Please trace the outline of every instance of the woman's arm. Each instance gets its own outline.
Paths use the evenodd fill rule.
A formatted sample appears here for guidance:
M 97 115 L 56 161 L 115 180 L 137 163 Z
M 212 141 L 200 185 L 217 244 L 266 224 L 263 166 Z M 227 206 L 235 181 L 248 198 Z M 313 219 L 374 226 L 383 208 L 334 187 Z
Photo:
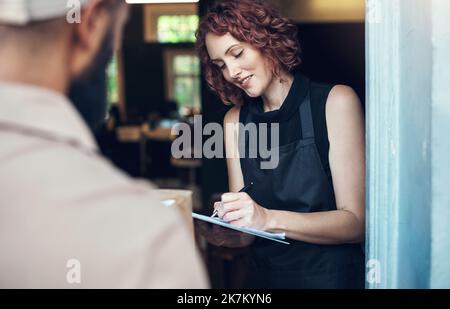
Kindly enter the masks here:
M 329 158 L 336 199 L 337 210 L 328 212 L 304 213 L 270 210 L 264 208 L 252 201 L 250 197 L 244 193 L 232 193 L 222 196 L 225 203 L 218 215 L 233 224 L 276 232 L 285 232 L 288 238 L 319 244 L 359 243 L 364 240 L 365 226 L 365 156 L 364 123 L 361 105 L 357 96 L 351 88 L 344 86 L 336 86 L 331 90 L 326 106 L 327 125 L 330 144 Z
M 244 185 L 243 175 L 242 174 L 238 150 L 239 118 L 240 108 L 234 107 L 229 110 L 225 116 L 224 121 L 224 132 L 225 146 L 227 162 L 228 177 L 229 183 L 229 188 L 230 192 L 238 192 Z

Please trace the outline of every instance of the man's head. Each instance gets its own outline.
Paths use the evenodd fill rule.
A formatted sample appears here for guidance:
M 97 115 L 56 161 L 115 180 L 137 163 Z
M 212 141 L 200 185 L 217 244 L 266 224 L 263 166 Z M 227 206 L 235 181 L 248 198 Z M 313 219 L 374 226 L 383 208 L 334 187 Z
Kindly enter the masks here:
M 128 10 L 124 0 L 0 0 L 0 67 L 0 80 L 38 85 L 61 92 L 74 94 L 78 98 L 86 96 L 82 92 L 103 74 L 114 49 L 118 47 L 121 40 L 122 30 L 127 18 Z M 79 106 L 89 104 L 83 99 L 75 104 L 85 118 L 96 118 L 91 116 L 86 117 L 86 112 L 98 110 L 98 106 Z

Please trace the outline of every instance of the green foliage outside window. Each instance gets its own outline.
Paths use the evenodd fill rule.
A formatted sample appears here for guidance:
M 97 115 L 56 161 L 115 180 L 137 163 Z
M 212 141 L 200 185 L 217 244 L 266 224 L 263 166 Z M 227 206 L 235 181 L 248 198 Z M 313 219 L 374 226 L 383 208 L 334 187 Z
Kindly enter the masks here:
M 200 64 L 197 56 L 189 54 L 181 54 L 172 57 L 172 73 L 171 71 L 172 80 L 173 98 L 177 103 L 180 110 L 195 108 L 199 109 L 200 105 Z M 195 34 L 199 24 L 199 17 L 196 15 L 168 15 L 159 17 L 157 23 L 158 41 L 161 43 L 192 43 L 196 41 Z
M 114 104 L 117 104 L 119 100 L 119 92 L 118 77 L 117 60 L 115 56 L 114 56 L 111 61 L 106 70 L 107 93 L 107 97 L 108 107 L 109 107 Z
M 162 43 L 174 43 L 191 42 L 195 42 L 195 31 L 197 30 L 199 22 L 199 17 L 196 15 L 176 15 L 172 16 L 159 16 L 157 25 L 158 33 L 158 41 Z
M 198 76 L 200 73 L 200 65 L 199 60 L 197 56 L 189 55 L 179 55 L 174 58 L 174 73 L 177 75 L 194 75 Z
M 181 108 L 191 108 L 193 107 L 200 108 L 200 80 L 199 76 L 200 72 L 200 65 L 198 57 L 193 55 L 179 55 L 174 57 L 173 61 L 174 79 L 174 95 L 180 109 Z

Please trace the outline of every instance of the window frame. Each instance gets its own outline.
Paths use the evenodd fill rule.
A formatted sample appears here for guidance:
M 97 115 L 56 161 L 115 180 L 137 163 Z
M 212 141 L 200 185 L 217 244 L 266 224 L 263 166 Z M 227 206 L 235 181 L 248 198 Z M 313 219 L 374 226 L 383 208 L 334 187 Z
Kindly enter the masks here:
M 178 77 L 186 77 L 197 78 L 200 82 L 201 72 L 197 75 L 193 75 L 185 74 L 179 75 L 175 74 L 173 63 L 175 57 L 180 56 L 194 56 L 198 58 L 198 56 L 194 48 L 182 48 L 184 49 L 176 48 L 169 48 L 164 49 L 163 55 L 164 59 L 165 83 L 166 84 L 165 95 L 167 101 L 176 100 L 175 95 L 175 91 L 174 87 L 175 83 L 175 79 Z M 199 107 L 201 110 L 201 89 L 199 89 Z M 176 103 L 179 104 L 179 102 Z

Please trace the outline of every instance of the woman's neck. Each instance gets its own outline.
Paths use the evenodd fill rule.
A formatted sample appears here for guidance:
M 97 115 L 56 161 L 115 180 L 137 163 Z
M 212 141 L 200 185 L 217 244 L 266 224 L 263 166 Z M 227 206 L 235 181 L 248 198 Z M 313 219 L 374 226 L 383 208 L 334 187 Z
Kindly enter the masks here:
M 274 78 L 267 90 L 262 96 L 264 112 L 268 112 L 280 109 L 289 93 L 289 92 L 294 80 L 294 76 L 289 73 L 284 73 L 279 76 Z

